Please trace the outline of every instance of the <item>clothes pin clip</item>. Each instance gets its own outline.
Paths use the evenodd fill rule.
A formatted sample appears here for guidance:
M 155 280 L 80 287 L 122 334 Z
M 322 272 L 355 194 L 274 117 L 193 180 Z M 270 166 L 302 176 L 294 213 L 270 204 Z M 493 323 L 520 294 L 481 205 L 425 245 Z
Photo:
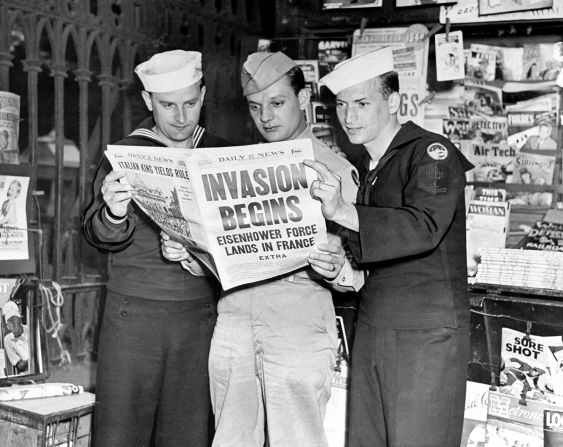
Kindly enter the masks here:
M 364 17 L 362 17 L 360 25 L 360 37 L 359 35 L 360 41 L 363 37 L 363 35 L 366 28 L 368 22 L 368 18 Z
M 446 17 L 445 32 L 445 38 L 446 42 L 449 42 L 449 35 L 451 22 L 449 16 Z
M 526 324 L 526 335 L 524 336 L 524 340 L 531 341 L 531 333 L 532 323 L 529 321 L 527 321 Z
M 428 39 L 433 36 L 439 31 L 442 29 L 442 25 L 441 24 L 437 24 L 423 37 L 421 41 Z

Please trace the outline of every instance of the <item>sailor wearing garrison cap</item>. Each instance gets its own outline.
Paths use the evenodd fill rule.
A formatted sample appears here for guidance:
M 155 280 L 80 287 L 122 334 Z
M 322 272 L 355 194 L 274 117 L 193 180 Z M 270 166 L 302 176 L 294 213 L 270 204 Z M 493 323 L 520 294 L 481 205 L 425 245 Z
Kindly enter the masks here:
M 319 245 L 311 254 L 309 260 L 311 267 L 287 275 L 224 293 L 219 301 L 218 315 L 209 362 L 210 383 L 215 419 L 214 447 L 237 445 L 244 446 L 328 446 L 323 424 L 326 405 L 329 398 L 336 351 L 337 334 L 330 286 L 340 290 L 358 290 L 363 284 L 363 273 L 353 269 L 345 260 L 341 237 L 332 227 L 327 235 L 328 243 Z M 241 85 L 253 121 L 265 141 L 272 142 L 311 138 L 315 158 L 324 162 L 342 179 L 343 192 L 349 200 L 354 200 L 357 188 L 353 180 L 354 168 L 345 158 L 335 153 L 314 136 L 305 119 L 304 111 L 309 104 L 309 95 L 301 69 L 283 53 L 259 53 L 248 55 L 241 72 Z
M 348 229 L 348 239 L 355 262 L 370 269 L 362 293 L 354 341 L 350 399 L 349 447 L 390 445 L 407 447 L 460 445 L 461 440 L 469 347 L 469 305 L 467 290 L 464 189 L 465 171 L 473 167 L 447 138 L 427 131 L 410 121 L 400 125 L 397 115 L 401 104 L 398 74 L 394 69 L 393 52 L 389 46 L 358 55 L 339 64 L 321 80 L 336 96 L 336 107 L 338 119 L 350 141 L 364 146 L 366 152 L 359 164 L 360 185 L 355 205 L 348 202 L 340 194 L 340 180 L 325 166 L 317 161 L 304 161 L 318 172 L 320 178 L 311 185 L 311 194 L 321 201 L 324 217 Z
M 107 293 L 101 326 L 98 353 L 96 392 L 97 402 L 94 426 L 96 445 L 106 447 L 120 447 L 130 445 L 172 445 L 196 447 L 209 447 L 208 428 L 210 406 L 207 362 L 215 315 L 216 285 L 211 278 L 206 277 L 195 259 L 182 247 L 171 260 L 162 250 L 165 240 L 178 245 L 164 232 L 160 233 L 152 219 L 131 202 L 131 186 L 127 183 L 123 172 L 113 171 L 107 159 L 103 159 L 95 178 L 92 199 L 84 215 L 84 230 L 87 241 L 101 251 L 109 254 Z M 208 132 L 198 124 L 206 90 L 202 72 L 202 54 L 196 51 L 173 50 L 155 54 L 134 69 L 143 86 L 142 97 L 151 115 L 141 122 L 132 133 L 115 143 L 117 149 L 125 151 L 129 146 L 143 146 L 156 150 L 166 146 L 178 151 L 186 151 L 190 148 L 229 146 L 228 142 Z M 184 263 L 169 262 L 165 259 Z

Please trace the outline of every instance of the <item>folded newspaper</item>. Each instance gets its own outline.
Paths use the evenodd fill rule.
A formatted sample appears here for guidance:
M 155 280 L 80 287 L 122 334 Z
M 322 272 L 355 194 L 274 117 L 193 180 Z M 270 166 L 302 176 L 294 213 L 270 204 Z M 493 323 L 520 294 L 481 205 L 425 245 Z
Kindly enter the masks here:
M 326 242 L 326 228 L 319 202 L 311 197 L 309 190 L 311 182 L 316 179 L 316 172 L 304 166 L 303 159 L 314 159 L 311 139 L 302 139 L 282 142 L 223 148 L 180 149 L 176 148 L 108 145 L 106 156 L 115 170 L 124 172 L 127 182 L 133 187 L 133 201 L 173 239 L 183 243 L 187 249 L 215 274 L 225 290 L 241 285 L 263 280 L 294 271 L 308 265 L 307 257 L 318 244 Z

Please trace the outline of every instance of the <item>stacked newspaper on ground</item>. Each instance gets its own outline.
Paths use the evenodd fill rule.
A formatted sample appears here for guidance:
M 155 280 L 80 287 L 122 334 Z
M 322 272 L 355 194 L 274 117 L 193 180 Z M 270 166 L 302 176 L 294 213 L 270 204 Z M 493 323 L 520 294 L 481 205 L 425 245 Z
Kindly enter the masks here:
M 501 248 L 483 248 L 481 252 L 481 262 L 478 266 L 476 278 L 476 283 L 491 284 L 546 289 L 563 290 L 563 252 L 556 251 L 511 249 Z

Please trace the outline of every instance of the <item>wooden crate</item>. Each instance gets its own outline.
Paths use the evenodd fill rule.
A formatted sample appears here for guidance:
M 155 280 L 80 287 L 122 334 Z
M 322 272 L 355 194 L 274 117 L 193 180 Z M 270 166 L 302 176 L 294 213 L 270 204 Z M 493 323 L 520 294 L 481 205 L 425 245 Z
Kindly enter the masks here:
M 96 395 L 86 392 L 75 395 L 4 402 L 0 402 L 0 438 L 4 446 L 16 447 L 89 447 L 91 439 L 92 411 Z

